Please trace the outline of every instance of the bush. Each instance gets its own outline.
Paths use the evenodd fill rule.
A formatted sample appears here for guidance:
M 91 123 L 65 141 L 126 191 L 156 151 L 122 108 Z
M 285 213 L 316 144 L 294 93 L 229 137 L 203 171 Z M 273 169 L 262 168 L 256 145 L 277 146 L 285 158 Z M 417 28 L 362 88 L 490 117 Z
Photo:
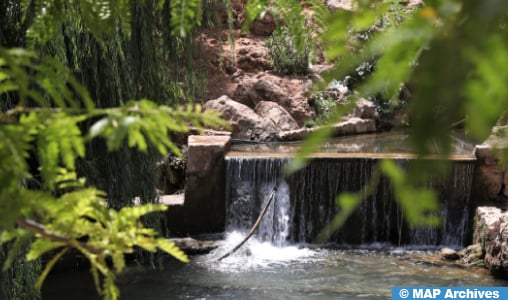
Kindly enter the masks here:
M 296 37 L 289 31 L 287 27 L 280 27 L 273 32 L 272 36 L 267 39 L 266 44 L 270 50 L 272 66 L 276 71 L 286 75 L 305 75 L 309 73 L 309 68 L 311 48 L 310 38 L 301 38 L 300 44 L 296 41 Z

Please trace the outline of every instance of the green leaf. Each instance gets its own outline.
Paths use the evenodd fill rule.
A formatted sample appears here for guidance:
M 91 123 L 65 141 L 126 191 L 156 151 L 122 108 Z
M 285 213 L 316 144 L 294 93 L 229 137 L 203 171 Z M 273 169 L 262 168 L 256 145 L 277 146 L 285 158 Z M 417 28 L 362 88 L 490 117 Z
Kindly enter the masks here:
M 47 276 L 51 270 L 61 257 L 67 252 L 68 248 L 63 248 L 60 252 L 53 256 L 51 260 L 50 261 L 46 263 L 46 265 L 44 269 L 40 275 L 36 283 L 36 287 L 41 288 L 45 279 L 47 278 Z
M 17 235 L 17 239 L 14 241 L 12 245 L 8 251 L 8 254 L 6 259 L 3 265 L 2 270 L 4 272 L 9 268 L 14 260 L 21 249 L 21 247 L 27 243 L 29 243 L 30 239 L 33 237 L 33 233 L 27 230 L 26 230 Z
M 177 259 L 183 262 L 189 262 L 189 258 L 187 256 L 182 250 L 177 247 L 175 243 L 166 239 L 160 238 L 156 240 L 157 246 L 158 248 L 171 255 Z
M 124 269 L 125 265 L 125 260 L 123 252 L 116 251 L 118 252 L 114 252 L 112 256 L 113 262 L 116 272 L 120 272 Z
M 38 258 L 45 253 L 56 248 L 62 247 L 66 243 L 53 241 L 45 238 L 39 238 L 33 242 L 30 247 L 30 249 L 25 258 L 29 261 L 34 260 Z
M 0 244 L 4 244 L 18 237 L 19 236 L 24 234 L 26 230 L 17 228 L 18 229 L 15 229 L 5 230 L 0 233 Z
M 349 211 L 353 210 L 357 207 L 360 202 L 360 200 L 357 194 L 349 193 L 343 193 L 338 197 L 337 202 L 338 204 L 341 209 Z

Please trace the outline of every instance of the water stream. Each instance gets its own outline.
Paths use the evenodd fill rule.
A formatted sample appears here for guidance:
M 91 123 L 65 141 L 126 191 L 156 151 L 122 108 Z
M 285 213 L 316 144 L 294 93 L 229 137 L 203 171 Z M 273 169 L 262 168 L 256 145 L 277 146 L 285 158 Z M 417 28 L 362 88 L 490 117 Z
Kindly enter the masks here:
M 150 270 L 132 267 L 120 277 L 121 299 L 128 300 L 217 299 L 351 299 L 386 300 L 391 299 L 391 288 L 395 286 L 506 286 L 508 281 L 494 278 L 487 270 L 476 267 L 466 268 L 440 262 L 434 251 L 408 251 L 402 248 L 354 249 L 312 249 L 296 246 L 277 247 L 270 243 L 261 241 L 256 238 L 252 239 L 236 253 L 220 262 L 216 260 L 219 254 L 235 245 L 244 236 L 238 232 L 232 232 L 227 236 L 218 252 L 207 255 L 194 257 L 189 264 L 183 264 L 175 261 L 167 262 L 163 270 Z M 93 287 L 87 269 L 79 272 L 59 272 L 48 279 L 43 299 L 56 300 L 60 299 L 87 300 L 100 299 Z
M 273 150 L 273 145 L 247 145 L 248 150 L 235 148 L 226 159 L 227 171 L 226 203 L 227 209 L 226 231 L 218 249 L 209 254 L 193 257 L 190 263 L 184 264 L 171 260 L 166 262 L 164 270 L 150 270 L 132 267 L 120 277 L 121 299 L 133 300 L 164 299 L 380 299 L 391 299 L 391 287 L 399 286 L 506 286 L 508 281 L 493 277 L 485 268 L 465 267 L 440 261 L 437 252 L 438 246 L 443 245 L 459 248 L 465 244 L 468 236 L 469 188 L 473 167 L 470 154 L 461 157 L 454 165 L 450 178 L 428 183 L 438 189 L 443 223 L 438 229 L 411 228 L 406 224 L 393 196 L 389 182 L 381 180 L 372 196 L 367 199 L 340 231 L 333 235 L 328 248 L 315 248 L 311 243 L 316 234 L 338 212 L 334 197 L 340 192 L 357 190 L 368 180 L 380 157 L 376 155 L 346 155 L 336 149 L 367 148 L 355 144 L 344 143 L 340 146 L 328 145 L 335 157 L 324 155 L 300 172 L 286 178 L 282 176 L 282 167 L 287 161 L 288 155 L 271 156 L 254 147 L 268 147 L 270 153 L 292 153 L 288 148 Z M 44 289 L 44 299 L 98 299 L 87 271 L 75 272 L 69 271 L 51 275 Z M 237 244 L 244 236 L 254 222 L 275 186 L 277 191 L 273 202 L 261 224 L 256 235 L 235 253 L 221 261 L 216 260 Z M 399 163 L 404 165 L 408 157 L 398 153 Z M 401 139 L 394 138 L 396 145 Z M 255 155 L 249 156 L 243 150 Z

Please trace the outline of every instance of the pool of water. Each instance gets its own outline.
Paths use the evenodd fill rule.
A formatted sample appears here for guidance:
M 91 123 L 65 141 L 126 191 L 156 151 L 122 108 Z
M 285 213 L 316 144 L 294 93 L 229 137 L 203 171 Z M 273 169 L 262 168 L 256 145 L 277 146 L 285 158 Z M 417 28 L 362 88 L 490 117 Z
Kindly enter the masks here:
M 326 140 L 312 157 L 361 157 L 384 158 L 408 158 L 413 157 L 414 151 L 410 144 L 408 131 L 396 130 L 386 132 L 336 137 Z M 302 144 L 301 140 L 296 142 L 268 143 L 238 142 L 234 142 L 227 156 L 235 157 L 240 156 L 258 157 L 259 156 L 281 157 L 292 156 L 298 151 Z M 458 132 L 451 136 L 452 144 L 448 157 L 461 160 L 474 160 L 474 144 L 470 143 L 463 138 L 463 135 Z M 436 147 L 432 149 L 432 155 L 439 157 L 443 153 Z
M 508 281 L 493 277 L 487 270 L 476 267 L 463 267 L 439 262 L 436 251 L 419 251 L 385 247 L 385 245 L 372 245 L 367 249 L 313 249 L 295 246 L 275 247 L 268 243 L 252 239 L 235 253 L 221 261 L 217 259 L 241 240 L 242 235 L 235 232 L 230 234 L 218 249 L 210 254 L 193 257 L 191 263 L 185 264 L 174 261 L 168 262 L 163 270 L 149 270 L 132 267 L 118 279 L 121 290 L 121 299 L 133 300 L 198 299 L 391 299 L 391 286 L 506 286 Z M 46 283 L 43 299 L 99 299 L 86 272 L 68 272 L 54 273 Z

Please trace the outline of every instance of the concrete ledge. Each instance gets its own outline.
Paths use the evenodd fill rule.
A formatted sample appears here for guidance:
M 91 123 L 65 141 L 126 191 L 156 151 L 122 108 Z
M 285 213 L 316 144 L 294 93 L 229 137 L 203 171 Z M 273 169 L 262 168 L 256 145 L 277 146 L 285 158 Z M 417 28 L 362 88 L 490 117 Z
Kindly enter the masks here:
M 225 181 L 224 158 L 225 153 L 229 150 L 230 144 L 230 136 L 188 136 L 188 143 L 186 177 L 186 184 L 184 200 L 184 204 L 182 208 L 173 207 L 168 210 L 168 227 L 172 234 L 180 235 L 212 233 L 223 232 L 225 224 Z

